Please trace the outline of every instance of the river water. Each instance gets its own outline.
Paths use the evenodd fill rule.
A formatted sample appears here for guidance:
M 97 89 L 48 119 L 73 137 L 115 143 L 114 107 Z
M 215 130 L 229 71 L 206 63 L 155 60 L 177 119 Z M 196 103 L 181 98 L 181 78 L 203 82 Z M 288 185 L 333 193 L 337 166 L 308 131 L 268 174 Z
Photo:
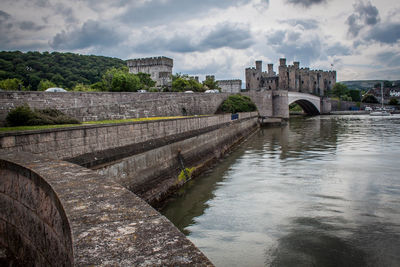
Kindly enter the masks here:
M 400 266 L 400 116 L 384 117 L 364 116 L 324 116 L 291 119 L 287 127 L 263 129 L 248 139 L 208 172 L 185 185 L 162 211 L 195 245 L 201 249 L 216 266 Z

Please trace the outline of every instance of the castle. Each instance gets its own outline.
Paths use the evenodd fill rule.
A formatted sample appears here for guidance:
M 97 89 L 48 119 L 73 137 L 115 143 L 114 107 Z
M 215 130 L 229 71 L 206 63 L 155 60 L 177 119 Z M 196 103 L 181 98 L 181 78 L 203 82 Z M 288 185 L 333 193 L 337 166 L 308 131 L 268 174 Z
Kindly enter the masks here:
M 246 80 L 246 90 L 255 90 L 259 91 L 264 90 L 276 90 L 278 89 L 312 94 L 322 96 L 327 95 L 327 92 L 332 89 L 336 82 L 336 71 L 311 70 L 308 68 L 300 68 L 300 62 L 293 62 L 293 65 L 286 65 L 286 58 L 280 58 L 279 74 L 276 74 L 273 69 L 273 64 L 268 64 L 268 71 L 263 72 L 262 67 L 262 61 L 256 61 L 256 68 L 246 68 L 245 72 Z
M 156 86 L 159 87 L 166 86 L 170 86 L 172 81 L 171 79 L 173 64 L 173 59 L 165 57 L 150 57 L 152 58 L 147 58 L 133 59 L 127 60 L 127 64 L 130 73 L 136 74 L 140 72 L 150 74 L 152 80 L 156 81 Z

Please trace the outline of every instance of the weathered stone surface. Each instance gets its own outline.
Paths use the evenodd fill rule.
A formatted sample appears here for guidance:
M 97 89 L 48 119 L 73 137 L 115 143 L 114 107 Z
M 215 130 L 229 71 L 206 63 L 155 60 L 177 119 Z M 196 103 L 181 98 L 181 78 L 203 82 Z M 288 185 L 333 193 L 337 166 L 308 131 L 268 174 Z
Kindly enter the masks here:
M 181 233 L 164 217 L 131 192 L 107 178 L 85 168 L 66 162 L 53 160 L 28 153 L 0 155 L 0 199 L 1 203 L 0 238 L 1 245 L 9 248 L 21 262 L 33 262 L 38 266 L 69 266 L 73 264 L 77 266 L 158 266 L 162 265 L 185 266 L 211 266 L 210 261 Z

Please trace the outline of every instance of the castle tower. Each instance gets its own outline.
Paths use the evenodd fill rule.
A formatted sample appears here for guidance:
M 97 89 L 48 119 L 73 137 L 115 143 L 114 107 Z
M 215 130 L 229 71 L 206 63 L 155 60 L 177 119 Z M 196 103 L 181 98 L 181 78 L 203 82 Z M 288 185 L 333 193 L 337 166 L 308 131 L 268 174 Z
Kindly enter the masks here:
M 262 61 L 256 61 L 256 70 L 262 72 Z
M 288 90 L 289 84 L 289 75 L 288 68 L 286 64 L 286 58 L 280 58 L 279 75 L 279 87 L 277 87 L 281 90 Z
M 173 59 L 165 57 L 154 57 L 152 58 L 147 58 L 133 59 L 127 60 L 127 65 L 129 69 L 129 73 L 133 73 L 136 74 L 140 72 L 150 74 L 152 80 L 156 81 L 156 86 L 166 86 L 170 85 L 172 81 L 171 79 L 173 64 Z
M 268 64 L 268 72 L 269 76 L 270 76 L 274 75 L 273 70 L 273 64 Z

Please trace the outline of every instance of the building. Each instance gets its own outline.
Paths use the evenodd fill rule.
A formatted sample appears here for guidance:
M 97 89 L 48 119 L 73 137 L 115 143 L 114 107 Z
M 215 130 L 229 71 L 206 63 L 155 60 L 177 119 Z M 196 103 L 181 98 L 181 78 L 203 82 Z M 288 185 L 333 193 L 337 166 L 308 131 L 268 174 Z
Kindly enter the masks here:
M 300 68 L 300 62 L 293 62 L 293 65 L 286 65 L 286 58 L 280 58 L 279 72 L 277 75 L 273 70 L 273 64 L 268 64 L 268 71 L 263 72 L 262 67 L 262 61 L 256 61 L 256 68 L 246 68 L 245 72 L 246 80 L 246 90 L 285 90 L 305 93 L 309 93 L 322 96 L 326 95 L 328 91 L 332 89 L 336 82 L 336 71 L 311 70 L 308 68 Z
M 151 79 L 155 81 L 157 87 L 170 86 L 172 81 L 171 74 L 172 76 L 173 59 L 165 57 L 150 57 L 152 58 L 147 58 L 133 59 L 127 60 L 127 64 L 130 73 L 136 74 L 140 72 L 149 74 L 151 75 Z
M 241 92 L 242 84 L 242 80 L 238 79 L 234 79 L 236 80 L 219 80 L 217 81 L 218 85 L 221 89 L 221 92 L 234 93 L 239 93 Z

